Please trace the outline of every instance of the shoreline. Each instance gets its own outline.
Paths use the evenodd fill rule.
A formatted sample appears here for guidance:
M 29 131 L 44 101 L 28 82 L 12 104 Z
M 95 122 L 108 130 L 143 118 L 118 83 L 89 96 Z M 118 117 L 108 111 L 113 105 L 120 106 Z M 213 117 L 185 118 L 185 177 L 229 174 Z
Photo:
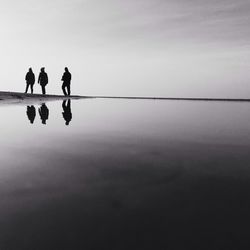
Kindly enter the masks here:
M 56 95 L 51 95 L 33 94 L 29 94 L 18 92 L 4 91 L 0 91 L 0 105 L 22 104 L 41 103 L 43 102 L 54 101 L 69 99 L 81 99 L 86 97 L 74 95 L 70 96 Z
M 89 96 L 73 95 L 69 96 L 49 94 L 44 95 L 40 94 L 29 94 L 18 92 L 4 91 L 0 91 L 0 105 L 3 104 L 19 104 L 38 103 L 50 101 L 53 101 L 69 99 L 76 99 L 74 100 L 81 99 L 93 98 L 96 99 L 117 99 L 140 100 L 157 100 L 162 101 L 166 100 L 179 101 L 198 101 L 221 102 L 250 102 L 250 99 L 244 98 L 207 98 L 185 97 L 158 97 L 136 96 Z
M 90 98 L 109 99 L 128 99 L 147 100 L 164 100 L 183 101 L 211 101 L 228 102 L 250 102 L 250 99 L 246 98 L 208 98 L 190 97 L 150 97 L 144 96 L 146 97 L 132 96 L 86 96 L 86 98 Z

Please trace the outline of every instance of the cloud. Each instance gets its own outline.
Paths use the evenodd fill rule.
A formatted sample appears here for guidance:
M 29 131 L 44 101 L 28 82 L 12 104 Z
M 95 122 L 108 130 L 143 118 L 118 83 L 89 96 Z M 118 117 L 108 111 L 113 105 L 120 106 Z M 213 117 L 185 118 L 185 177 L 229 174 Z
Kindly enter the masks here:
M 191 42 L 202 43 L 240 43 L 245 44 L 249 43 L 250 37 L 249 23 L 250 9 L 250 2 L 245 0 L 234 1 L 230 0 L 213 0 L 209 1 L 195 0 L 163 0 L 129 0 L 125 1 L 117 0 L 77 0 L 69 1 L 63 0 L 51 1 L 47 0 L 41 1 L 33 1 L 29 0 L 21 1 L 14 0 L 3 3 L 0 3 L 0 8 L 2 11 L 0 19 L 2 33 L 23 39 L 21 34 L 29 38 L 35 43 L 40 42 L 38 40 L 46 42 L 48 38 L 56 44 L 60 38 L 60 43 L 64 42 L 79 45 L 83 43 L 88 46 L 108 45 L 120 44 L 132 42 L 132 46 L 162 46 L 175 43 L 184 45 Z

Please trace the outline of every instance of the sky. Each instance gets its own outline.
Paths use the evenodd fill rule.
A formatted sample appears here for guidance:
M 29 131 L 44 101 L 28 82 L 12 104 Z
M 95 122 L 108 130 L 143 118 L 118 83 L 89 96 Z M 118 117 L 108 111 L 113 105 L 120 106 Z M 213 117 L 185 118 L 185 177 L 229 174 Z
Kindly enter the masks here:
M 140 96 L 183 97 L 235 97 L 250 98 L 250 0 L 244 0 L 143 0 L 36 0 L 9 0 L 0 2 L 0 63 L 1 67 L 0 80 L 0 90 L 25 91 L 25 74 L 30 66 L 37 77 L 41 67 L 45 67 L 49 77 L 48 93 L 61 93 L 61 76 L 66 65 L 72 74 L 72 94 L 93 95 Z M 35 93 L 41 93 L 40 85 L 35 84 Z

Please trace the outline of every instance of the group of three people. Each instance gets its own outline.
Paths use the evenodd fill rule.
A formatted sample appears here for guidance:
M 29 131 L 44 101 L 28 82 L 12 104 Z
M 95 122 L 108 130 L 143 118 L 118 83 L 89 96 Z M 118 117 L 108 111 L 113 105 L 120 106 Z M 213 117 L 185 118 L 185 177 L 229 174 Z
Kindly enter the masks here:
M 65 71 L 63 75 L 61 80 L 63 81 L 62 88 L 64 95 L 66 96 L 71 94 L 71 88 L 70 90 L 71 80 L 71 74 L 68 69 L 69 68 L 65 67 Z M 38 78 L 38 84 L 40 84 L 42 89 L 42 94 L 46 95 L 46 90 L 45 88 L 48 83 L 48 76 L 46 72 L 44 67 L 42 67 Z M 33 73 L 32 68 L 29 68 L 29 70 L 27 73 L 25 77 L 26 83 L 26 88 L 25 93 L 27 93 L 30 86 L 31 92 L 33 95 L 33 87 L 35 83 L 35 74 Z

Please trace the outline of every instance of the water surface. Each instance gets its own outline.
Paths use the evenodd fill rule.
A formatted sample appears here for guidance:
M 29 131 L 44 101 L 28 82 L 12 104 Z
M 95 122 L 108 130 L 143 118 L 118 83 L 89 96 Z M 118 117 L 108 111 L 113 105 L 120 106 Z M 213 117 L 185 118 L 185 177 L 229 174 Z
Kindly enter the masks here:
M 44 104 L 34 104 L 27 117 L 27 106 L 0 106 L 1 124 L 0 163 L 0 249 L 106 249 L 124 250 L 131 249 L 240 249 L 249 245 L 250 199 L 248 193 L 250 186 L 250 103 L 173 101 L 85 99 L 71 101 L 71 106 L 63 110 L 62 102 L 48 102 Z

